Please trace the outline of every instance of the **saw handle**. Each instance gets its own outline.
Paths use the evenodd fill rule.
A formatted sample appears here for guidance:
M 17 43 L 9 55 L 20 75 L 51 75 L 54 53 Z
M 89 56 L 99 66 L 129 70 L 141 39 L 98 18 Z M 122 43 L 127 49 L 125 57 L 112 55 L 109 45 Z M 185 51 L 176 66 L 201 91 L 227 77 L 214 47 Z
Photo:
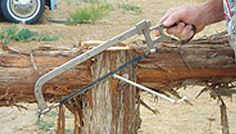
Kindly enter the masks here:
M 196 26 L 191 24 L 190 24 L 192 26 L 192 30 L 194 34 L 188 39 L 184 40 L 181 39 L 179 40 L 180 44 L 186 44 L 192 40 L 192 39 L 195 35 L 197 31 Z M 176 23 L 171 26 L 167 27 L 163 25 L 163 28 L 166 29 L 170 28 L 175 27 L 181 22 L 177 22 L 179 23 Z M 183 23 L 186 25 L 184 26 L 189 25 L 189 24 L 188 24 L 184 22 L 181 23 Z

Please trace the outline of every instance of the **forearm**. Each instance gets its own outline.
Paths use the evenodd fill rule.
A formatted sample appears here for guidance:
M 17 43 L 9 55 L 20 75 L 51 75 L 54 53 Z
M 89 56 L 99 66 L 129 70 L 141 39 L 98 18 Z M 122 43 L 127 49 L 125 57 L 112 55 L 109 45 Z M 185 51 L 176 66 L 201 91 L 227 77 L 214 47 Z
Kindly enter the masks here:
M 201 12 L 202 11 L 200 16 L 202 16 L 202 21 L 206 24 L 204 25 L 209 25 L 223 20 L 224 18 L 224 17 L 223 0 L 210 0 L 206 3 L 202 4 L 202 8 Z

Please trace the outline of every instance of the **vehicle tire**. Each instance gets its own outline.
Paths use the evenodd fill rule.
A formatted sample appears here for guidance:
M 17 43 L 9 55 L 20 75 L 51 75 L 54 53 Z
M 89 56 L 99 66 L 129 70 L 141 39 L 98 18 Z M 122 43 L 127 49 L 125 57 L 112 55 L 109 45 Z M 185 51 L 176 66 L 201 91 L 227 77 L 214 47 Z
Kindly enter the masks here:
M 41 17 L 44 11 L 45 5 L 45 0 L 0 0 L 1 11 L 6 20 L 17 23 L 23 23 L 32 24 L 38 22 L 38 21 Z

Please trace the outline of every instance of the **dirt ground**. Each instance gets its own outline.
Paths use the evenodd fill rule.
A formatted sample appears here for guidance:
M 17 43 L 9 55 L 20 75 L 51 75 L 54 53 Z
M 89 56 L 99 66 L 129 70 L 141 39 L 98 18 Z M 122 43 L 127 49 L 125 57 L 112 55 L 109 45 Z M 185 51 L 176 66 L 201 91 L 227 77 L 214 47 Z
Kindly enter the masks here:
M 139 134 L 190 134 L 188 133 L 197 134 L 221 134 L 220 111 L 217 101 L 211 98 L 208 92 L 203 93 L 200 97 L 196 99 L 196 95 L 200 92 L 203 87 L 197 86 L 190 86 L 184 90 L 179 90 L 179 94 L 187 96 L 189 101 L 193 104 L 192 106 L 185 103 L 182 103 L 177 105 L 173 105 L 163 100 L 154 100 L 152 96 L 146 94 L 142 94 L 142 98 L 153 108 L 159 111 L 157 115 L 153 114 L 145 108 L 141 106 L 141 117 L 143 121 Z M 122 0 L 125 2 L 133 2 L 141 7 L 142 13 L 138 14 L 130 12 L 125 12 L 118 9 L 114 10 L 106 17 L 94 24 L 68 25 L 45 22 L 43 24 L 31 25 L 20 25 L 20 26 L 29 28 L 36 31 L 62 36 L 60 40 L 52 42 L 39 42 L 15 43 L 11 44 L 16 48 L 23 51 L 27 51 L 42 45 L 49 46 L 55 46 L 70 47 L 77 46 L 81 41 L 92 40 L 105 40 L 131 27 L 141 20 L 146 19 L 150 20 L 155 24 L 160 18 L 170 7 L 203 2 L 207 0 L 165 0 L 167 1 L 159 0 Z M 37 126 L 35 124 L 37 120 L 37 108 L 36 104 L 22 104 L 29 109 L 20 111 L 16 107 L 10 108 L 4 107 L 0 108 L 0 134 L 26 134 L 39 133 Z M 49 19 L 62 19 L 66 18 L 72 10 L 77 8 L 80 4 L 79 0 L 58 0 L 58 9 L 54 11 L 46 13 Z M 230 98 L 225 97 L 224 100 L 227 106 L 230 129 L 231 134 L 236 134 L 236 103 L 235 101 L 236 97 L 235 94 Z M 208 27 L 200 34 L 196 36 L 196 38 L 225 30 L 225 24 L 222 22 Z M 14 24 L 4 22 L 0 22 L 0 29 Z

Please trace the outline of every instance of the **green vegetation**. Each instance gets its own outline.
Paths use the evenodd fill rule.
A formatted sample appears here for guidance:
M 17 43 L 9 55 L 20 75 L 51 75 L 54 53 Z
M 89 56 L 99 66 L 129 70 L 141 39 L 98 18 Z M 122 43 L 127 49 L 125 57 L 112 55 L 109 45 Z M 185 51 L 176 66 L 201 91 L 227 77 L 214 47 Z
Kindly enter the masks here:
M 73 4 L 79 4 L 81 2 L 79 0 L 63 0 L 67 3 L 67 5 L 73 5 L 71 4 L 75 5 Z M 62 0 L 60 0 L 62 1 L 64 1 Z M 60 3 L 60 2 L 59 1 L 59 3 Z
M 37 121 L 35 124 L 36 125 L 38 129 L 38 133 L 40 134 L 49 133 L 55 133 L 56 131 L 56 126 L 58 114 L 58 110 L 57 109 L 53 109 L 55 110 L 50 111 L 45 117 Z
M 111 9 L 111 5 L 109 4 L 94 4 L 90 5 L 86 7 L 77 9 L 75 12 L 71 13 L 69 18 L 68 20 L 68 24 L 74 24 L 89 23 L 93 23 L 98 20 L 100 19 L 109 13 Z
M 142 12 L 140 7 L 137 5 L 133 3 L 117 3 L 117 7 L 120 9 L 124 10 L 125 11 L 129 11 L 137 13 L 141 13 Z
M 52 134 L 56 133 L 57 126 L 58 112 L 59 112 L 58 109 L 54 109 L 48 113 L 45 117 L 37 121 L 35 124 L 37 127 L 37 133 L 40 134 L 51 133 L 49 134 L 54 133 Z M 65 114 L 66 122 L 65 130 L 65 134 L 72 134 L 74 132 L 74 128 L 73 124 L 74 116 L 70 111 L 66 110 Z
M 29 29 L 23 28 L 19 28 L 16 26 L 12 26 L 7 28 L 6 28 L 1 31 L 0 32 L 0 41 L 1 41 L 5 44 L 9 44 L 10 42 L 17 41 L 27 42 L 28 41 L 54 41 L 59 39 L 59 37 L 54 35 L 42 34 L 43 33 L 34 32 Z
M 42 134 L 46 132 L 52 132 L 50 133 L 55 132 L 56 132 L 55 125 L 53 121 L 38 120 L 36 123 L 37 127 L 38 127 L 39 131 L 40 134 L 42 133 Z
M 141 8 L 135 4 L 133 3 L 120 2 L 116 3 L 109 2 L 106 0 L 79 0 L 82 2 L 88 4 L 84 7 L 80 7 L 70 14 L 70 15 L 67 21 L 67 24 L 76 24 L 89 23 L 93 23 L 101 19 L 110 13 L 112 9 L 117 8 L 124 10 L 122 11 L 127 11 L 137 13 L 141 13 Z
M 101 4 L 108 3 L 107 0 L 79 0 L 82 2 L 92 4 Z
M 54 110 L 52 112 L 51 110 L 48 114 L 48 116 L 52 118 L 56 118 L 58 115 L 58 111 Z

